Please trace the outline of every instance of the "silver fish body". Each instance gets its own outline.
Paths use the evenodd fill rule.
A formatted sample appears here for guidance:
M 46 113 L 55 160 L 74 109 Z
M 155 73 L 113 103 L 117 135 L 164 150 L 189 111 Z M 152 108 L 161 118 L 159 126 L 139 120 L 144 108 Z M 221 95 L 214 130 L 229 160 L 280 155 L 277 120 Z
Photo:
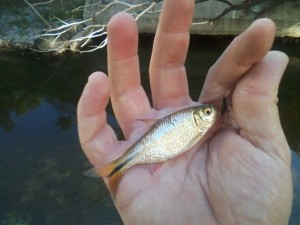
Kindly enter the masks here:
M 212 105 L 200 105 L 183 109 L 165 117 L 159 120 L 151 127 L 149 131 L 145 134 L 119 158 L 109 163 L 98 171 L 100 175 L 110 177 L 114 175 L 115 173 L 120 172 L 132 166 L 139 164 L 159 163 L 172 158 L 188 150 L 200 140 L 213 124 L 217 116 L 217 109 Z

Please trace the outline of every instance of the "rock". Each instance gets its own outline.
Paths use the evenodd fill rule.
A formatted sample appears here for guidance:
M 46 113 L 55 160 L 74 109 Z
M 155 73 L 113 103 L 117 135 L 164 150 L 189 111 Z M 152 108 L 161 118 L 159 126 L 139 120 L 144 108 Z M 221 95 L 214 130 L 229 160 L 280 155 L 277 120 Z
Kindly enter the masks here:
M 39 34 L 45 29 L 44 25 L 39 19 L 35 18 L 30 8 L 26 7 L 21 7 L 15 8 L 10 9 L 6 8 L 0 8 L 0 48 L 7 49 L 12 47 L 16 48 L 27 49 L 32 47 L 34 43 L 34 38 Z
M 44 51 L 50 48 L 55 49 L 54 54 L 60 53 L 68 49 L 76 51 L 89 39 L 79 39 L 95 28 L 83 26 L 96 25 L 106 25 L 111 17 L 118 12 L 125 10 L 135 16 L 143 11 L 149 4 L 142 5 L 150 0 L 127 0 L 122 4 L 116 3 L 112 0 L 86 0 L 82 18 L 86 21 L 84 25 L 75 26 L 58 38 L 54 36 L 50 37 L 43 36 L 41 39 L 35 40 L 38 35 L 43 33 L 48 29 L 40 18 L 35 14 L 31 8 L 27 6 L 17 7 L 0 7 L 0 49 L 27 49 L 34 48 Z M 190 30 L 192 34 L 209 35 L 237 35 L 246 29 L 252 21 L 253 16 L 268 17 L 273 19 L 277 26 L 277 36 L 300 37 L 300 16 L 299 12 L 300 6 L 300 0 L 287 0 L 279 6 L 265 12 L 264 8 L 270 8 L 271 5 L 284 0 L 262 0 L 261 4 L 252 6 L 242 10 L 236 10 L 230 11 L 221 18 L 211 23 L 202 23 L 208 21 L 217 16 L 229 7 L 229 5 L 219 0 L 208 0 L 197 4 L 196 5 L 194 20 Z M 159 15 L 163 1 L 158 1 L 158 3 L 147 13 L 142 16 L 138 21 L 139 32 L 144 33 L 154 33 L 157 27 Z M 45 6 L 39 6 L 38 11 L 46 17 L 49 13 L 50 8 Z M 255 0 L 228 0 L 234 4 L 238 4 L 250 2 Z M 128 10 L 128 4 L 139 4 L 144 6 Z M 72 22 L 72 15 L 67 21 Z M 57 7 L 61 13 L 61 8 Z M 58 26 L 63 23 L 53 25 Z
M 64 44 L 66 40 L 71 40 L 73 36 L 77 34 L 77 32 L 83 29 L 83 25 L 81 24 L 74 26 L 58 38 L 55 36 L 40 36 L 43 34 L 49 29 L 41 19 L 35 14 L 31 8 L 26 5 L 25 6 L 19 7 L 14 6 L 12 7 L 0 7 L 0 50 L 3 52 L 10 52 L 19 49 L 23 50 L 32 49 L 48 53 L 49 49 L 55 50 L 48 54 L 53 55 L 59 54 L 65 51 L 69 46 L 65 46 Z M 50 14 L 50 6 L 40 6 L 36 9 L 48 19 L 46 16 Z M 52 21 L 53 27 L 58 27 L 63 23 L 57 20 Z M 53 13 L 61 11 L 61 8 L 57 7 L 58 8 L 51 8 Z M 74 22 L 72 17 L 65 22 Z M 77 43 L 74 42 L 72 47 L 75 48 Z
M 212 0 L 196 4 L 195 14 L 193 22 L 197 24 L 191 26 L 191 34 L 210 35 L 237 35 L 246 29 L 252 22 L 254 17 L 267 17 L 272 19 L 277 25 L 277 36 L 300 37 L 300 0 L 292 0 L 281 3 L 283 0 L 262 0 L 260 4 L 241 10 L 233 10 L 224 15 L 222 18 L 212 23 L 203 23 L 204 21 L 208 21 L 217 16 L 230 6 L 223 2 Z M 107 24 L 112 15 L 127 8 L 126 6 L 118 4 L 112 4 L 112 0 L 101 1 L 93 0 L 86 0 L 86 6 L 83 15 L 85 19 L 92 18 L 94 19 L 87 24 L 97 23 L 98 24 Z M 138 21 L 139 32 L 144 33 L 155 33 L 158 22 L 159 13 L 144 14 Z M 134 0 L 127 0 L 126 3 L 137 4 L 147 2 L 147 0 L 140 1 Z M 160 11 L 162 2 L 160 2 L 150 12 Z M 142 8 L 138 8 L 130 11 L 128 11 L 134 15 L 137 13 L 141 12 Z M 234 4 L 240 4 L 248 1 L 234 0 L 230 0 Z M 102 10 L 109 5 L 110 7 L 101 13 L 96 13 Z M 282 4 L 273 8 L 270 6 L 276 6 L 278 2 Z

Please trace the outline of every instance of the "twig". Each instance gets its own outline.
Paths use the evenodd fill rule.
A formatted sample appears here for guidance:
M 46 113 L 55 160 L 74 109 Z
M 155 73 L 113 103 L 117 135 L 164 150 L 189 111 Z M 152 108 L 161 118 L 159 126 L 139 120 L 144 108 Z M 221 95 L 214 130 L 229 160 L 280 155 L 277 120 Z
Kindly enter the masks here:
M 196 22 L 192 23 L 192 26 L 199 25 L 204 25 L 210 23 L 209 21 L 205 21 L 201 22 Z
M 124 0 L 113 0 L 106 5 L 98 1 L 97 3 L 89 4 L 75 8 L 72 12 L 81 10 L 87 7 L 97 7 L 99 11 L 95 11 L 93 15 L 86 19 L 81 21 L 71 22 L 66 22 L 56 17 L 55 18 L 60 22 L 61 26 L 54 27 L 47 21 L 41 15 L 34 6 L 53 2 L 55 0 L 44 0 L 45 2 L 41 3 L 31 4 L 26 0 L 24 0 L 30 7 L 49 28 L 47 32 L 37 37 L 49 43 L 47 45 L 49 49 L 35 50 L 41 52 L 52 52 L 50 51 L 62 52 L 68 50 L 76 52 L 92 52 L 104 47 L 107 42 L 107 36 L 99 45 L 93 46 L 88 46 L 93 38 L 101 37 L 106 35 L 106 30 L 107 24 L 96 24 L 95 18 L 105 12 L 105 11 L 112 10 L 115 5 L 121 6 L 122 11 L 131 13 L 137 21 L 147 14 L 160 13 L 160 9 L 154 11 L 153 9 L 157 3 L 164 1 L 162 0 L 149 0 L 142 3 L 132 4 L 128 3 Z M 221 2 L 226 5 L 223 11 L 219 12 L 216 16 L 201 22 L 192 23 L 192 25 L 204 25 L 218 20 L 231 11 L 251 9 L 252 6 L 259 5 L 266 0 L 247 0 L 239 1 L 239 3 L 231 3 L 231 0 L 216 0 L 217 2 Z M 209 0 L 195 0 L 196 4 L 211 1 Z M 282 2 L 286 0 L 277 0 L 273 2 Z M 91 49 L 85 50 L 81 49 L 87 47 Z M 92 22 L 93 25 L 84 25 Z M 268 9 L 264 9 L 260 12 L 263 12 Z
M 157 3 L 158 2 L 153 1 L 149 7 L 148 7 L 140 13 L 139 13 L 135 19 L 135 21 L 137 21 L 146 13 L 154 7 Z
M 47 4 L 54 2 L 54 0 L 50 0 L 46 2 L 42 2 L 31 4 L 34 6 L 42 5 Z
M 26 0 L 23 1 L 37 14 L 37 16 L 49 27 L 47 28 L 51 28 L 53 27 L 52 24 L 51 24 L 46 20 L 44 18 L 35 8 L 33 5 Z
M 218 15 L 208 20 L 211 22 L 213 22 L 221 18 L 231 11 L 236 10 L 240 10 L 249 8 L 255 5 L 259 4 L 264 0 L 252 0 L 254 1 L 249 1 L 251 2 L 246 1 L 240 4 L 230 4 L 232 5 L 226 8 Z

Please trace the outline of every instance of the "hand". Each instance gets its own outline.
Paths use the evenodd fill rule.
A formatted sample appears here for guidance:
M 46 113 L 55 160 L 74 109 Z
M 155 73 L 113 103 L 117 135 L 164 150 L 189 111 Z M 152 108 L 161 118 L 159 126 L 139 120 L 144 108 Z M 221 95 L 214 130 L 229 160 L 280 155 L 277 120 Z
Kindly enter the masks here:
M 160 224 L 223 224 L 255 224 L 280 225 L 287 224 L 291 209 L 292 191 L 289 147 L 281 127 L 276 102 L 279 83 L 288 61 L 287 56 L 281 52 L 269 51 L 275 35 L 275 27 L 272 21 L 264 18 L 253 23 L 251 27 L 234 40 L 208 73 L 199 101 L 205 103 L 220 105 L 224 96 L 231 90 L 232 111 L 225 117 L 224 126 L 211 135 L 210 139 L 202 145 L 192 149 L 178 157 L 163 163 L 158 170 L 153 166 L 140 165 L 130 168 L 124 175 L 119 184 L 114 200 L 116 206 L 125 224 L 151 225 Z M 149 126 L 138 120 L 153 115 L 162 115 L 172 111 L 172 107 L 186 107 L 193 104 L 189 94 L 186 74 L 184 65 L 189 42 L 189 28 L 192 18 L 195 0 L 165 0 L 157 32 L 155 38 L 150 66 L 150 78 L 153 106 L 152 108 L 146 94 L 140 83 L 139 66 L 137 51 L 138 34 L 134 19 L 122 12 L 112 18 L 108 27 L 108 78 L 105 74 L 98 72 L 91 75 L 79 102 L 78 109 L 78 123 L 80 140 L 85 153 L 94 166 L 102 165 L 122 154 Z M 107 123 L 105 109 L 110 96 L 114 112 L 127 141 L 119 143 L 112 129 Z

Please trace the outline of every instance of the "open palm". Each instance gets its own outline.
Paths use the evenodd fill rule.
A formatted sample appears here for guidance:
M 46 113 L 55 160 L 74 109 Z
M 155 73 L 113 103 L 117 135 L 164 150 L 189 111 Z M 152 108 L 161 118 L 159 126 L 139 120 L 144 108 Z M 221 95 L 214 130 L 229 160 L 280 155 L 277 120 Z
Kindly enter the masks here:
M 197 224 L 268 224 L 277 225 L 287 224 L 291 209 L 292 193 L 290 162 L 290 150 L 281 127 L 276 104 L 278 87 L 288 60 L 284 54 L 279 52 L 269 52 L 275 33 L 274 24 L 269 20 L 263 19 L 257 21 L 246 31 L 234 40 L 208 73 L 199 101 L 203 103 L 212 103 L 220 107 L 223 97 L 231 90 L 230 98 L 234 109 L 224 118 L 223 126 L 209 133 L 209 140 L 196 146 L 180 156 L 159 165 L 142 165 L 133 167 L 125 173 L 114 196 L 114 202 L 125 224 L 186 224 L 190 225 Z M 102 165 L 119 156 L 150 127 L 139 118 L 160 117 L 180 108 L 187 107 L 193 104 L 189 94 L 184 64 L 189 41 L 189 28 L 193 14 L 194 0 L 165 0 L 154 44 L 150 67 L 150 78 L 153 106 L 152 108 L 140 83 L 139 66 L 137 51 L 137 29 L 133 18 L 123 13 L 116 15 L 110 22 L 108 28 L 108 68 L 109 78 L 99 72 L 91 75 L 79 102 L 78 109 L 78 121 L 80 140 L 85 153 L 94 166 Z M 113 109 L 127 141 L 122 143 L 118 141 L 111 127 L 107 124 L 105 108 L 110 97 Z

